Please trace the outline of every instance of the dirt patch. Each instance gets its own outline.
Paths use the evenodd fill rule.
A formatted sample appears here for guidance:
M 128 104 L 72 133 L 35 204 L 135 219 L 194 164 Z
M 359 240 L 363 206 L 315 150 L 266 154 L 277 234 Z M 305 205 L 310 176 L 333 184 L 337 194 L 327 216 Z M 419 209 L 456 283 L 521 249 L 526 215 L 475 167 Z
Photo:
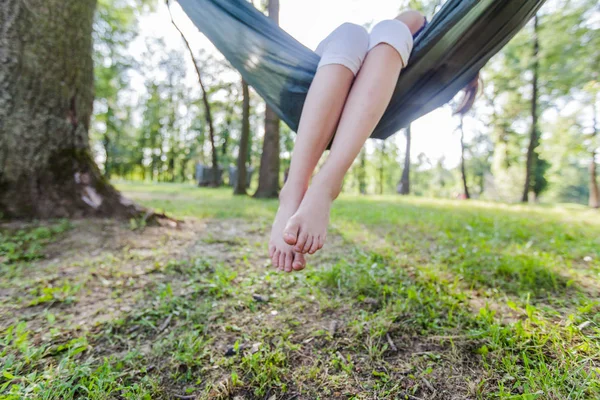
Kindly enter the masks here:
M 262 240 L 262 230 L 245 222 L 226 220 L 202 221 L 188 219 L 176 229 L 164 227 L 150 227 L 137 231 L 132 230 L 122 223 L 109 220 L 95 220 L 75 221 L 71 230 L 60 239 L 48 245 L 44 250 L 45 259 L 28 263 L 20 281 L 16 281 L 12 288 L 4 288 L 0 293 L 0 331 L 19 321 L 26 321 L 32 331 L 44 332 L 48 313 L 55 315 L 60 323 L 66 323 L 74 329 L 89 330 L 99 323 L 112 320 L 133 309 L 148 288 L 164 281 L 164 276 L 161 271 L 172 262 L 199 256 L 221 262 L 238 257 L 229 248 L 228 242 L 242 239 L 252 245 Z M 214 237 L 219 237 L 224 241 L 215 243 Z M 252 260 L 258 262 L 259 256 Z

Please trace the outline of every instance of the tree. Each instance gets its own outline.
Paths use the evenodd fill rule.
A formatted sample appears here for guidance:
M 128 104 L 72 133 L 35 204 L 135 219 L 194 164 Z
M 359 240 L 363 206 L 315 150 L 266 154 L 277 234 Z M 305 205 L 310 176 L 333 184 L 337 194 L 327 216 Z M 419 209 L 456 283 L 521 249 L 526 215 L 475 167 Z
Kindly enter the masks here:
M 128 137 L 124 137 L 131 126 L 130 122 L 131 110 L 124 112 L 127 108 L 121 100 L 121 95 L 129 86 L 127 72 L 136 63 L 127 52 L 127 46 L 137 35 L 137 18 L 135 6 L 127 0 L 99 0 L 94 23 L 94 57 L 95 95 L 92 138 L 96 135 L 100 137 L 104 152 L 104 176 L 109 180 L 113 172 L 122 173 L 131 166 L 124 164 L 124 153 L 130 150 Z
M 410 194 L 410 161 L 411 139 L 411 127 L 410 125 L 405 129 L 406 143 L 404 162 L 404 166 L 401 178 L 397 189 L 398 193 L 402 195 L 406 195 Z
M 234 190 L 234 194 L 239 195 L 246 195 L 247 193 L 246 188 L 248 183 L 247 180 L 247 164 L 249 153 L 250 121 L 250 97 L 249 88 L 247 82 L 242 79 L 243 105 L 242 125 L 237 163 L 237 182 Z
M 591 142 L 592 142 L 590 154 L 589 169 L 589 201 L 588 203 L 591 208 L 600 208 L 600 189 L 598 184 L 596 160 L 597 154 L 597 145 L 595 142 L 599 136 L 597 124 L 598 124 L 597 109 L 596 104 L 593 104 L 593 124 L 591 136 Z M 595 98 L 593 102 L 598 102 Z
M 96 0 L 53 0 L 24 2 L 20 0 L 3 0 L 0 4 L 0 51 L 4 58 L 0 66 L 0 212 L 6 217 L 43 218 L 96 215 L 128 217 L 139 213 L 140 209 L 122 197 L 102 176 L 91 155 L 88 137 L 94 97 L 92 49 L 92 33 Z
M 210 103 L 206 87 L 202 79 L 202 76 L 199 65 L 191 47 L 185 36 L 174 21 L 170 8 L 170 1 L 166 0 L 166 2 L 169 12 L 170 19 L 172 24 L 176 29 L 178 31 L 184 42 L 192 60 L 195 69 L 202 94 L 202 101 L 204 108 L 204 113 L 209 130 L 209 136 L 211 147 L 211 157 L 213 173 L 212 175 L 213 179 L 212 185 L 217 186 L 220 184 L 219 179 L 219 169 L 217 152 L 215 142 L 215 131 Z
M 533 54 L 532 77 L 531 117 L 531 121 L 529 145 L 527 151 L 525 180 L 523 193 L 521 201 L 528 202 L 530 192 L 534 191 L 534 186 L 540 187 L 539 180 L 543 178 L 537 174 L 539 170 L 538 166 L 540 161 L 539 156 L 536 150 L 539 145 L 538 104 L 538 99 L 539 93 L 538 89 L 539 77 L 539 21 L 537 13 L 534 18 L 533 33 Z
M 279 119 L 273 110 L 267 106 L 265 113 L 265 130 L 262 155 L 261 156 L 258 187 L 254 197 L 261 198 L 273 198 L 278 196 L 279 188 L 280 156 Z M 279 22 L 279 0 L 269 0 L 268 5 L 268 16 L 278 24 Z
M 357 172 L 358 190 L 361 195 L 367 195 L 367 185 L 366 174 L 367 152 L 365 147 L 363 147 L 359 155 L 359 163 Z
M 459 128 L 460 135 L 461 157 L 461 165 L 460 165 L 462 181 L 463 189 L 463 194 L 465 199 L 470 199 L 470 195 L 468 187 L 467 180 L 465 161 L 465 154 L 464 131 L 464 124 L 463 126 L 464 118 L 464 114 L 459 114 L 460 119 Z

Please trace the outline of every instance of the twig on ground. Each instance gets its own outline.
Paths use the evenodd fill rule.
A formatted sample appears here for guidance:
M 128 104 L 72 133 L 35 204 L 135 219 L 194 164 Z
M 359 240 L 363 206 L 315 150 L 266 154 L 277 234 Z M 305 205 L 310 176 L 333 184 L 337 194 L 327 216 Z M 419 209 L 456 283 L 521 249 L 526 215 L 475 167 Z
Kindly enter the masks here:
M 254 293 L 252 297 L 254 297 L 252 298 L 258 302 L 268 302 L 269 300 L 270 299 L 266 296 L 265 296 L 258 294 Z
M 173 398 L 174 397 L 178 399 L 189 400 L 195 399 L 198 397 L 195 395 L 183 395 L 173 394 Z
M 126 332 L 128 335 L 131 334 L 140 329 L 140 325 L 136 325 L 127 330 L 127 332 Z
M 386 333 L 386 338 L 390 347 L 393 350 L 391 351 L 397 352 L 398 350 L 398 349 L 391 338 L 389 334 L 390 333 Z
M 435 393 L 436 391 L 434 387 L 432 385 L 426 378 L 422 377 L 421 379 L 422 381 L 432 393 Z
M 334 335 L 335 336 L 338 326 L 338 321 L 336 320 L 332 320 L 329 327 L 329 332 L 333 338 Z
M 157 334 L 159 334 L 163 332 L 168 326 L 172 318 L 173 314 L 170 314 L 157 330 Z

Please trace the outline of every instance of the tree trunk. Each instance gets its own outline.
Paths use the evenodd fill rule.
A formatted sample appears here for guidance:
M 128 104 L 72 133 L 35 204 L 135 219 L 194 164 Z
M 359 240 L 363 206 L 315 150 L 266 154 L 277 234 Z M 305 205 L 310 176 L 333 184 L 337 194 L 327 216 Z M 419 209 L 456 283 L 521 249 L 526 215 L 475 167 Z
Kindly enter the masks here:
M 463 187 L 463 193 L 465 199 L 470 199 L 470 195 L 467 182 L 465 163 L 465 152 L 464 137 L 463 120 L 463 116 L 461 113 L 460 118 L 460 123 L 459 127 L 460 133 L 461 157 L 461 171 Z
M 259 184 L 254 197 L 261 198 L 274 198 L 278 196 L 279 188 L 280 150 L 279 126 L 280 122 L 276 114 L 267 106 L 265 114 L 265 132 L 259 174 Z M 273 19 L 278 25 L 279 21 L 279 0 L 269 0 L 268 9 L 269 18 Z
M 249 118 L 250 114 L 250 97 L 249 88 L 247 82 L 242 79 L 243 105 L 242 126 L 237 165 L 237 169 L 238 177 L 236 186 L 234 190 L 234 194 L 239 195 L 246 195 L 247 193 L 246 188 L 248 183 L 247 180 L 247 163 L 249 148 L 250 124 Z
M 529 194 L 533 187 L 532 177 L 534 173 L 536 153 L 535 153 L 539 143 L 538 126 L 538 89 L 539 61 L 538 57 L 539 53 L 538 22 L 538 17 L 537 14 L 534 18 L 534 29 L 533 64 L 532 94 L 531 105 L 531 115 L 532 121 L 530 133 L 530 140 L 527 152 L 525 182 L 521 201 L 525 203 L 529 201 Z
M 205 112 L 205 117 L 209 130 L 209 136 L 211 147 L 211 157 L 213 172 L 213 180 L 212 185 L 216 187 L 220 185 L 218 169 L 219 169 L 217 152 L 215 142 L 215 132 L 211 109 L 206 88 L 202 80 L 202 77 L 200 69 L 191 47 L 185 36 L 174 21 L 170 8 L 170 0 L 166 1 L 172 25 L 176 28 L 183 40 L 188 50 L 194 66 L 202 93 L 202 100 Z
M 94 95 L 92 51 L 92 29 L 96 0 L 1 0 L 0 8 L 0 215 L 11 218 L 42 218 L 96 216 L 111 216 L 128 217 L 139 214 L 140 209 L 124 198 L 103 178 L 91 155 L 88 135 Z
M 590 175 L 589 180 L 589 206 L 596 209 L 600 208 L 600 189 L 598 184 L 596 160 L 597 152 L 595 148 L 591 152 L 590 156 L 589 171 Z M 595 144 L 595 140 L 598 135 L 597 122 L 598 124 L 597 117 L 596 101 L 594 101 L 593 108 L 593 123 L 592 142 L 592 146 L 596 145 Z
M 362 195 L 367 195 L 366 168 L 366 149 L 367 148 L 363 147 L 360 153 L 360 162 L 358 174 L 359 192 Z
M 380 155 L 381 157 L 379 169 L 379 194 L 382 195 L 384 191 L 384 185 L 385 163 L 385 158 L 386 152 L 385 141 L 382 141 L 381 153 Z
M 410 194 L 410 174 L 411 140 L 411 127 L 410 125 L 405 129 L 406 143 L 405 156 L 404 163 L 404 167 L 401 179 L 398 186 L 398 193 L 402 195 L 406 195 Z

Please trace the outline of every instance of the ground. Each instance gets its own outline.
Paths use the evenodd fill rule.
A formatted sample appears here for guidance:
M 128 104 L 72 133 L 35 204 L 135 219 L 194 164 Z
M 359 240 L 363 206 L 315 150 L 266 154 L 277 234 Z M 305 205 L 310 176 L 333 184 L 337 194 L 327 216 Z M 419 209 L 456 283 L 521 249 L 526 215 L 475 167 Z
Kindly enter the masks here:
M 274 271 L 268 263 L 266 242 L 276 202 L 234 197 L 225 189 L 201 189 L 184 185 L 123 184 L 118 187 L 133 199 L 184 220 L 178 227 L 148 227 L 141 221 L 120 222 L 96 220 L 8 223 L 0 226 L 0 399 L 219 399 L 600 399 L 600 213 L 577 206 L 525 206 L 393 197 L 343 197 L 335 206 L 328 243 L 302 273 L 287 274 Z

